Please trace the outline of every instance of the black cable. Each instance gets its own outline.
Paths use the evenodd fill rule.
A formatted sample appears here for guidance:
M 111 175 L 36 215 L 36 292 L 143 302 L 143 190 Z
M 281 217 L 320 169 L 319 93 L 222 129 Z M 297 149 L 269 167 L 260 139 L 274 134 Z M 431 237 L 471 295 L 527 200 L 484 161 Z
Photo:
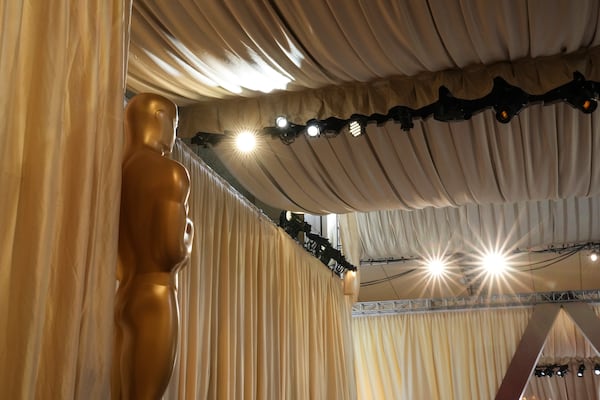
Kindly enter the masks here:
M 391 280 L 396 279 L 409 274 L 417 270 L 417 268 L 413 268 L 413 269 L 406 271 L 390 276 L 387 277 L 365 282 L 361 282 L 360 287 L 366 286 L 365 287 L 387 282 Z

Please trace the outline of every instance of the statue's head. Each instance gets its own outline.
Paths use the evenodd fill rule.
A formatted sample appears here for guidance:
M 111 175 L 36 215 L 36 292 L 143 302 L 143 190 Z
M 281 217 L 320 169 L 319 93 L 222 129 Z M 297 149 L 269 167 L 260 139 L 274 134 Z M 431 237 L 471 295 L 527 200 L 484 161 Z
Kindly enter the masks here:
M 170 100 L 160 95 L 149 93 L 143 93 L 135 96 L 128 102 L 125 112 L 126 130 L 130 137 L 131 145 L 143 145 L 148 146 L 165 154 L 171 152 L 173 148 L 176 135 L 175 135 L 178 123 L 178 115 L 177 106 Z

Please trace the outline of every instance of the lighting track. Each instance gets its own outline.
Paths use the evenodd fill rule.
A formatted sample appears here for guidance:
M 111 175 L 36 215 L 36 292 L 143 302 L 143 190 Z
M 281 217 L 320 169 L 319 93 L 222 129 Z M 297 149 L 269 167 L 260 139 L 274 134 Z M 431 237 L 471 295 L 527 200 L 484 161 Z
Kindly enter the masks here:
M 302 133 L 312 139 L 322 136 L 337 136 L 346 126 L 354 137 L 364 134 L 366 125 L 374 123 L 380 126 L 390 121 L 398 122 L 404 132 L 414 128 L 414 119 L 426 119 L 432 116 L 436 121 L 447 122 L 468 120 L 474 115 L 490 108 L 494 110 L 496 119 L 501 123 L 508 123 L 526 107 L 536 103 L 549 104 L 565 102 L 584 113 L 588 114 L 596 111 L 600 88 L 600 82 L 587 80 L 579 71 L 573 73 L 573 80 L 539 95 L 527 93 L 520 88 L 510 84 L 500 77 L 494 78 L 492 91 L 479 99 L 463 99 L 454 97 L 447 87 L 441 86 L 438 91 L 438 101 L 417 109 L 402 105 L 394 106 L 385 114 L 377 113 L 366 115 L 356 113 L 345 119 L 332 116 L 322 120 L 312 119 L 300 124 L 289 121 L 282 115 L 274 117 L 275 125 L 262 128 L 260 134 L 280 139 L 284 143 L 290 145 Z M 199 132 L 191 139 L 191 143 L 206 147 L 217 144 L 228 134 Z

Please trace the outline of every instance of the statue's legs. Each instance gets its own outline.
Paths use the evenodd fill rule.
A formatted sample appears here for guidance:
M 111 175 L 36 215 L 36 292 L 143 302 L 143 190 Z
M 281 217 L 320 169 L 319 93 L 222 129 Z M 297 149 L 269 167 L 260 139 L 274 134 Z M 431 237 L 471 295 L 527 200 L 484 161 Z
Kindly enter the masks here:
M 176 352 L 176 345 L 178 329 L 178 310 L 175 289 L 169 273 L 149 273 L 137 275 L 128 285 L 122 311 L 121 324 L 123 333 L 121 355 L 121 391 L 123 400 L 158 400 L 164 394 L 172 373 Z

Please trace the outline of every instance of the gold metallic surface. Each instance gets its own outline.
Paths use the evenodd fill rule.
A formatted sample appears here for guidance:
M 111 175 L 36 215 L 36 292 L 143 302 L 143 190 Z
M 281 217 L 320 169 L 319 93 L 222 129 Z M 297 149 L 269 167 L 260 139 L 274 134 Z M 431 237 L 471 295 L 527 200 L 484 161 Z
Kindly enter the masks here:
M 172 151 L 178 119 L 177 107 L 170 100 L 154 94 L 139 94 L 128 103 L 125 113 L 125 128 L 127 147 L 123 163 L 119 247 L 119 262 L 117 273 L 119 284 L 115 305 L 115 343 L 112 380 L 112 399 L 159 400 L 166 389 L 172 373 L 176 352 L 179 321 L 175 282 L 175 274 L 189 259 L 193 236 L 193 224 L 188 218 L 189 175 L 184 166 L 164 156 Z

